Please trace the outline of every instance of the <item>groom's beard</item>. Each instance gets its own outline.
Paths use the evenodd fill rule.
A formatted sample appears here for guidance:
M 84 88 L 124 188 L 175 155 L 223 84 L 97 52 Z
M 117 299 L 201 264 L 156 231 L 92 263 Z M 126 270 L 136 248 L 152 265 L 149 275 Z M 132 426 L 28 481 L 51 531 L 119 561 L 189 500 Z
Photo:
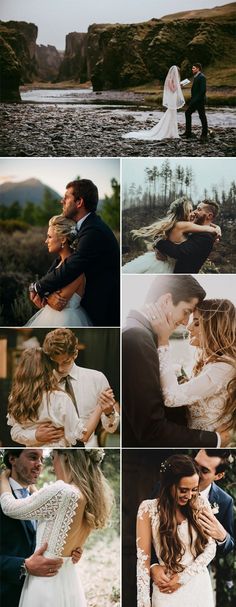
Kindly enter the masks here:
M 198 225 L 204 225 L 205 221 L 205 217 L 196 217 L 194 221 L 194 223 L 196 223 Z

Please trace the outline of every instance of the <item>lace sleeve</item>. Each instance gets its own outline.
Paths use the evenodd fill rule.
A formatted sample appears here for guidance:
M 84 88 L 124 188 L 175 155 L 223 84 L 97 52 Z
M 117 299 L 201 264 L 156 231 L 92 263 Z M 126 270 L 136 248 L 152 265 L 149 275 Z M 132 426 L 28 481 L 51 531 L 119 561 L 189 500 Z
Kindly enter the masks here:
M 148 501 L 145 501 L 140 504 L 137 516 L 137 592 L 137 607 L 151 607 L 150 590 L 150 572 L 151 550 L 151 520 L 149 514 Z
M 102 413 L 101 418 L 101 422 L 104 429 L 109 433 L 114 433 L 116 430 L 119 424 L 120 417 L 119 413 L 115 410 L 114 410 L 113 414 L 109 417 Z
M 66 492 L 74 495 L 75 501 L 78 501 L 78 496 L 66 484 L 61 481 L 57 481 L 51 485 L 41 489 L 37 492 L 28 497 L 20 499 L 16 499 L 11 493 L 3 493 L 1 497 L 1 506 L 4 513 L 12 518 L 23 520 L 29 520 L 33 519 L 40 520 L 54 520 L 63 501 L 63 498 Z
M 183 572 L 179 576 L 179 580 L 180 584 L 187 584 L 192 578 L 192 577 L 205 570 L 205 569 L 214 557 L 216 553 L 216 542 L 211 538 L 209 538 L 208 542 L 204 550 L 194 561 L 191 565 L 187 566 Z
M 229 381 L 230 366 L 226 364 L 216 363 L 210 365 L 206 365 L 203 371 L 198 376 L 191 379 L 187 382 L 183 384 L 178 384 L 173 367 L 170 354 L 170 346 L 162 346 L 158 348 L 158 352 L 160 365 L 160 380 L 165 402 L 165 406 L 170 407 L 176 407 L 186 405 L 191 405 L 197 402 L 202 398 L 207 398 L 214 395 L 218 392 L 223 389 L 227 381 Z

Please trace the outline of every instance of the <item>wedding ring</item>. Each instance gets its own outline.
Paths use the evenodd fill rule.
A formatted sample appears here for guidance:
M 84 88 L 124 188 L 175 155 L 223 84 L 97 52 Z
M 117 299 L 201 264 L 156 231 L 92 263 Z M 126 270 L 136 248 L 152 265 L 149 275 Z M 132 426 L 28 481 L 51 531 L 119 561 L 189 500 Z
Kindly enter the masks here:
M 170 593 L 171 593 L 171 590 L 167 591 Z

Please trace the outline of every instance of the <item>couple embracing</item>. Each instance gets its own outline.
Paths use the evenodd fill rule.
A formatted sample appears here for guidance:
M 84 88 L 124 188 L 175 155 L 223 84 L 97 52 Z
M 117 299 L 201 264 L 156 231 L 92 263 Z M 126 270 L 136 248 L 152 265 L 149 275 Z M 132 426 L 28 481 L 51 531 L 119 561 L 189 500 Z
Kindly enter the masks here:
M 3 578 L 0 591 L 1 603 L 4 607 L 39 607 L 53 605 L 64 607 L 75 605 L 86 607 L 87 603 L 75 563 L 79 560 L 84 545 L 92 530 L 103 528 L 109 520 L 113 501 L 112 491 L 100 468 L 104 454 L 103 449 L 85 449 L 54 450 L 51 455 L 56 481 L 46 485 L 38 491 L 34 485 L 42 470 L 43 450 L 33 449 L 6 450 L 4 456 L 5 469 L 1 475 L 1 564 Z
M 123 335 L 123 446 L 128 447 L 214 447 L 235 445 L 236 361 L 236 309 L 232 302 L 226 299 L 205 299 L 206 293 L 195 278 L 190 275 L 155 277 L 147 293 L 145 306 L 139 311 L 133 310 L 129 313 Z M 171 357 L 169 339 L 177 327 L 182 325 L 187 326 L 190 336 L 190 344 L 197 348 L 198 356 L 189 379 L 186 375 L 184 383 L 178 383 Z
M 26 326 L 46 326 L 50 327 L 67 326 L 119 326 L 120 321 L 119 310 L 119 283 L 120 259 L 118 243 L 112 231 L 102 220 L 96 212 L 98 201 L 98 191 L 96 186 L 91 180 L 82 179 L 73 181 L 67 184 L 65 194 L 62 200 L 63 213 L 50 219 L 46 243 L 50 252 L 56 254 L 57 258 L 44 276 L 38 281 L 30 285 L 30 299 L 39 310 L 28 322 Z

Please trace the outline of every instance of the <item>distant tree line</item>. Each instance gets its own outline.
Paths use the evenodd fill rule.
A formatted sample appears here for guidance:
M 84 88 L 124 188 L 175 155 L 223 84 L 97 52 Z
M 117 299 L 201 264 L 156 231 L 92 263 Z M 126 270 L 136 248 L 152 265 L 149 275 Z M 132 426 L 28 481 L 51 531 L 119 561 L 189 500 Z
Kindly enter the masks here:
M 145 207 L 149 209 L 153 209 L 158 207 L 162 210 L 167 210 L 172 201 L 181 196 L 187 196 L 194 203 L 199 202 L 194 195 L 195 181 L 195 175 L 191 165 L 184 167 L 179 164 L 173 169 L 168 159 L 165 159 L 160 166 L 147 167 L 144 169 L 145 177 L 145 184 L 143 187 L 132 182 L 129 187 L 124 186 L 122 206 L 124 210 L 137 207 Z M 235 217 L 236 211 L 236 182 L 232 181 L 227 191 L 217 186 L 212 186 L 211 190 L 204 189 L 203 198 L 210 198 L 218 202 L 222 209 L 224 214 L 224 218 L 230 219 Z

